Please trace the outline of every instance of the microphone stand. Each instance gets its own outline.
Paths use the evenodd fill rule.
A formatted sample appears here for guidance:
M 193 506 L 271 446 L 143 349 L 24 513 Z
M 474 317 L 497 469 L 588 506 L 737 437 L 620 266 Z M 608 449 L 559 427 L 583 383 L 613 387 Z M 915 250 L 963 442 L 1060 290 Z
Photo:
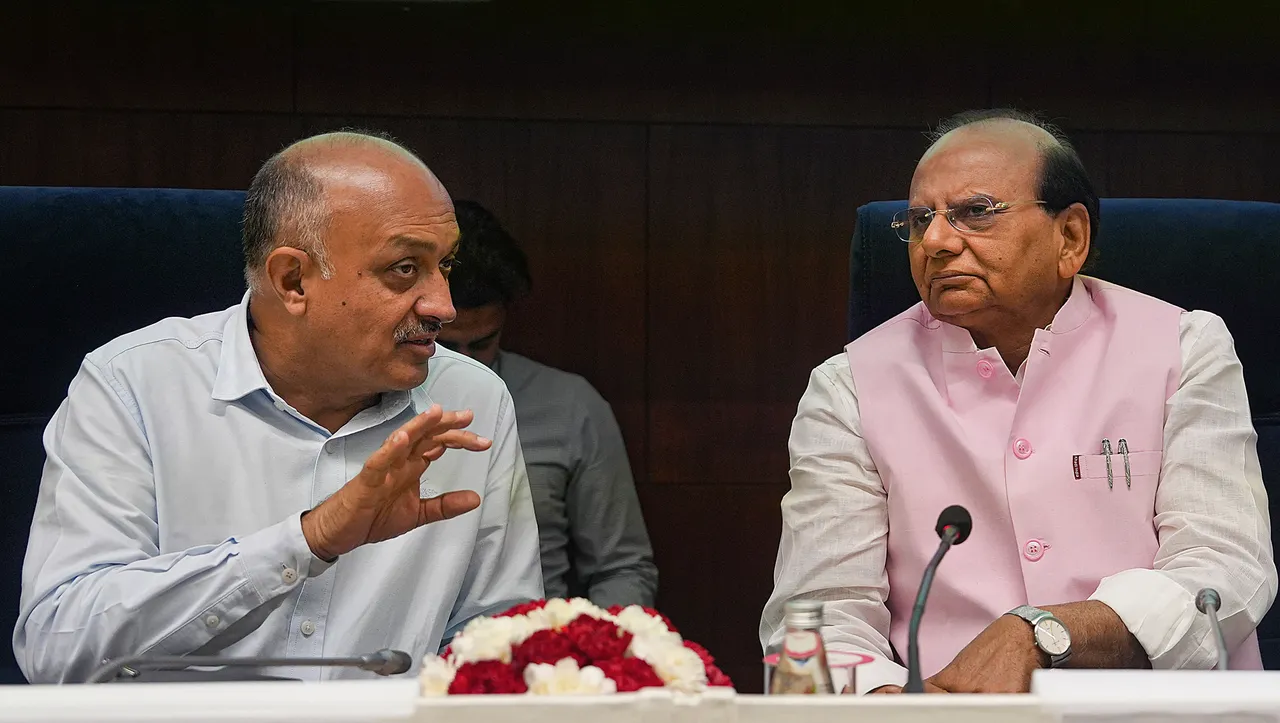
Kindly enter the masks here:
M 127 668 L 136 675 L 139 670 L 180 670 L 193 667 L 353 667 L 385 676 L 406 672 L 412 665 L 408 655 L 400 651 L 382 650 L 372 654 L 355 657 L 305 657 L 299 658 L 277 657 L 229 658 L 215 656 L 130 656 L 107 661 L 90 675 L 86 682 L 91 684 L 106 682 L 116 677 Z
M 919 629 L 924 612 L 928 595 L 937 569 L 942 559 L 960 534 L 959 530 L 954 526 L 948 525 L 942 532 L 939 547 L 925 569 L 917 596 L 913 608 L 908 631 L 908 679 L 904 692 L 909 693 L 924 693 L 920 667 L 918 644 Z

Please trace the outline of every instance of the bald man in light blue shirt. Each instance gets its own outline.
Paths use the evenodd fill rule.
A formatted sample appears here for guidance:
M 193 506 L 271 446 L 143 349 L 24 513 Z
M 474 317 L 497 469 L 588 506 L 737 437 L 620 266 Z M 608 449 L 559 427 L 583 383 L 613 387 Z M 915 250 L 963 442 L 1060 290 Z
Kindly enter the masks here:
M 542 595 L 538 534 L 510 395 L 495 373 L 473 361 L 434 346 L 435 334 L 453 315 L 446 279 L 459 237 L 449 197 L 420 160 L 390 142 L 358 134 L 331 134 L 300 142 L 267 162 L 251 186 L 246 205 L 245 246 L 249 294 L 235 308 L 190 319 L 168 319 L 117 339 L 88 355 L 44 436 L 47 458 L 24 568 L 21 613 L 13 638 L 17 660 L 31 682 L 82 682 L 104 660 L 136 655 L 351 656 L 387 647 L 408 651 L 417 665 L 424 654 L 437 651 L 469 620 Z M 290 668 L 265 671 L 291 678 L 314 679 L 368 674 L 341 668 Z

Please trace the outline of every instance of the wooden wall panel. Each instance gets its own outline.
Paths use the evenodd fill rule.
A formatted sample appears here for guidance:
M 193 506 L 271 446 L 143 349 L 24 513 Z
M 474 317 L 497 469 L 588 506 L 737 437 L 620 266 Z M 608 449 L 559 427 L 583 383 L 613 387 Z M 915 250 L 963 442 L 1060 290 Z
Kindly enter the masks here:
M 938 86 L 931 56 L 902 52 L 899 44 L 856 36 L 822 42 L 768 31 L 736 32 L 726 28 L 695 37 L 662 29 L 603 29 L 575 24 L 572 18 L 549 19 L 545 14 L 497 4 L 421 4 L 417 5 L 314 3 L 299 9 L 297 103 L 301 111 L 530 119 L 860 125 L 922 127 L 959 109 L 986 104 L 988 90 L 983 82 Z M 948 54 L 948 76 L 985 78 L 986 59 L 979 53 Z
M 509 348 L 587 377 L 612 405 L 631 452 L 634 473 L 642 481 L 647 479 L 646 368 L 649 352 L 646 328 L 648 267 L 645 254 L 646 206 L 646 128 L 628 125 L 524 123 L 508 127 L 502 151 L 508 160 L 506 218 L 530 255 L 534 281 L 533 294 L 513 312 Z
M 1114 132 L 1106 135 L 1109 192 L 1113 195 L 1124 197 L 1180 197 L 1280 201 L 1280 134 L 1220 134 L 1128 133 Z
M 1076 128 L 1098 130 L 1275 132 L 1280 126 L 1280 88 L 1264 79 L 1280 76 L 1280 57 L 1272 50 L 1239 43 L 1238 38 L 1227 51 L 1223 45 L 1200 45 L 1165 48 L 1129 43 L 1100 47 L 1067 43 L 1050 51 L 1043 47 L 1010 49 L 994 59 L 990 77 L 992 106 L 1013 106 L 1042 112 Z
M 775 481 L 767 485 L 653 485 L 641 489 L 641 501 L 650 517 L 656 559 L 661 575 L 659 605 L 688 638 L 707 646 L 741 692 L 761 692 L 762 674 L 758 629 L 761 613 L 772 588 L 772 575 L 781 528 L 779 503 L 789 485 Z
M 653 130 L 650 158 L 649 328 L 650 340 L 650 479 L 656 483 L 775 484 L 787 475 L 786 440 L 790 422 L 811 369 L 840 350 L 845 342 L 848 290 L 848 249 L 859 204 L 872 200 L 903 197 L 924 139 L 916 132 L 855 129 L 761 128 L 665 126 Z
M 10 140 L 0 144 L 0 185 L 31 185 L 122 186 L 245 189 L 262 161 L 297 137 L 301 123 L 289 115 L 185 113 L 126 111 L 0 109 L 0 137 Z
M 210 0 L 94 2 L 51 1 L 45 2 L 6 2 L 0 11 L 0 107 L 39 107 L 241 111 L 253 113 L 293 111 L 293 18 L 290 3 L 232 4 Z

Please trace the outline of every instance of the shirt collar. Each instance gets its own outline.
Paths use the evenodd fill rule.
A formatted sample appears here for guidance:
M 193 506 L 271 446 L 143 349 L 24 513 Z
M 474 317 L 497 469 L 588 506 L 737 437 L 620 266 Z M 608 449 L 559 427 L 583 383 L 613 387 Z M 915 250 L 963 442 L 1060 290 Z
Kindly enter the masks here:
M 250 292 L 246 292 L 235 312 L 224 326 L 222 348 L 212 392 L 212 399 L 228 402 L 238 400 L 258 390 L 270 390 L 249 336 L 249 316 Z
M 1092 312 L 1092 296 L 1082 277 L 1078 275 L 1074 277 L 1071 291 L 1067 300 L 1058 311 L 1046 331 L 1055 335 L 1068 333 L 1078 328 L 1088 319 Z M 926 326 L 930 328 L 936 328 L 940 326 L 943 337 L 943 349 L 947 352 L 974 352 L 979 351 L 967 329 L 934 319 L 925 308 Z

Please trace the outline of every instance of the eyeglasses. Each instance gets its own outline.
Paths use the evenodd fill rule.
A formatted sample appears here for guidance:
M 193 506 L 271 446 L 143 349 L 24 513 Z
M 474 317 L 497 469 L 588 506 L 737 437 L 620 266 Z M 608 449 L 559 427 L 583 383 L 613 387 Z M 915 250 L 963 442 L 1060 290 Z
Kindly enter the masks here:
M 997 215 L 1025 205 L 1045 205 L 1044 201 L 995 202 L 989 198 L 977 196 L 956 203 L 952 208 L 932 209 L 925 207 L 912 207 L 896 213 L 893 217 L 891 225 L 900 239 L 906 242 L 916 242 L 922 240 L 935 215 L 940 214 L 944 215 L 952 227 L 961 232 L 980 232 L 988 230 L 994 225 Z

